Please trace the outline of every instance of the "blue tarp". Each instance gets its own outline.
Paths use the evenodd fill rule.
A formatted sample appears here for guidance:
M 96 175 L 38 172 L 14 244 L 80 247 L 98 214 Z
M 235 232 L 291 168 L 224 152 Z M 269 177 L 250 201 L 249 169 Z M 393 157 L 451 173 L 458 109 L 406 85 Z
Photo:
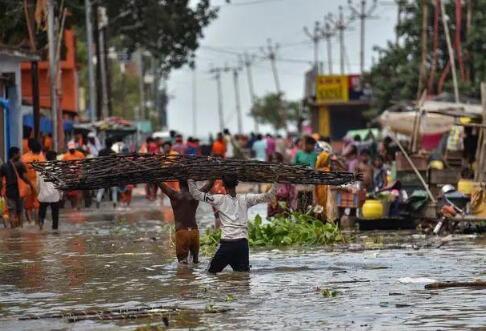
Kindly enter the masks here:
M 39 128 L 41 133 L 52 133 L 52 123 L 50 119 L 44 116 L 41 116 L 40 121 L 40 128 Z M 33 115 L 31 114 L 25 114 L 27 115 L 23 115 L 23 126 L 29 127 L 32 128 L 34 127 L 34 122 Z
M 41 116 L 40 121 L 40 132 L 43 133 L 52 133 L 52 121 L 48 118 L 44 116 Z M 34 125 L 33 116 L 32 114 L 27 114 L 23 116 L 23 126 L 33 128 Z M 73 131 L 73 121 L 71 120 L 63 120 L 64 131 L 69 132 Z

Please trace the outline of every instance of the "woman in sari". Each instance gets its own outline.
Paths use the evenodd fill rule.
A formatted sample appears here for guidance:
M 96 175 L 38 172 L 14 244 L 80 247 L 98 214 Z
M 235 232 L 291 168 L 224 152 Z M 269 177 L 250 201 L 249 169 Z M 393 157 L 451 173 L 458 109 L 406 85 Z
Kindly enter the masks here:
M 37 198 L 37 192 L 35 192 L 37 189 L 36 185 L 37 181 L 37 173 L 32 166 L 32 162 L 43 162 L 47 160 L 42 152 L 42 146 L 38 141 L 34 139 L 30 139 L 28 142 L 29 151 L 22 155 L 21 160 L 26 166 L 26 175 L 29 180 L 33 183 L 34 187 L 34 191 L 30 191 L 24 199 L 24 204 L 25 214 L 26 218 L 29 223 L 33 220 L 38 224 L 38 212 L 40 204 Z
M 317 213 L 321 220 L 327 220 L 327 208 L 329 189 L 329 185 L 316 185 L 315 190 L 315 199 L 317 207 L 314 211 L 318 211 Z M 316 170 L 324 172 L 330 172 L 330 155 L 327 151 L 322 151 L 318 156 L 316 163 Z

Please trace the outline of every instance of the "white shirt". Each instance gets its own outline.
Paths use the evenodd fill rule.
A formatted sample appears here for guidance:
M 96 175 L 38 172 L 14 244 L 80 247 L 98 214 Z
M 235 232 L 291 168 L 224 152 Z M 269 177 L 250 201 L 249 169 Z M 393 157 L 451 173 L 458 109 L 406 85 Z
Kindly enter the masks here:
M 37 182 L 38 198 L 39 202 L 50 203 L 59 202 L 61 197 L 61 195 L 59 190 L 55 188 L 54 184 L 51 182 L 46 182 L 42 176 L 38 173 L 37 174 Z
M 213 195 L 209 193 L 204 193 L 198 190 L 193 180 L 188 180 L 189 191 L 194 198 L 194 199 L 208 203 L 213 206 L 219 211 L 222 225 L 222 235 L 221 239 L 229 240 L 240 239 L 248 239 L 248 209 L 257 204 L 271 201 L 275 195 L 275 184 L 269 192 L 261 194 L 237 194 L 235 198 L 227 194 L 219 194 Z
M 226 157 L 230 158 L 234 157 L 234 150 L 233 143 L 231 135 L 225 135 L 226 149 Z

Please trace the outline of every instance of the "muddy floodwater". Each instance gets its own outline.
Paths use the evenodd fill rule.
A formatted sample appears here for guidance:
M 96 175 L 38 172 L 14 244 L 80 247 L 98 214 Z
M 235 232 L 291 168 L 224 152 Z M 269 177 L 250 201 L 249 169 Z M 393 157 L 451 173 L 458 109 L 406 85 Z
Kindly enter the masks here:
M 164 324 L 159 316 L 128 320 L 99 321 L 95 319 L 73 322 L 66 318 L 44 318 L 33 320 L 20 320 L 26 317 L 87 310 L 107 310 L 162 306 L 188 308 L 181 312 L 167 313 L 165 322 L 172 329 L 228 330 L 235 329 L 294 330 L 352 329 L 365 330 L 407 330 L 486 329 L 486 289 L 455 288 L 425 291 L 424 284 L 434 281 L 469 281 L 486 278 L 486 236 L 455 236 L 442 239 L 404 233 L 359 233 L 356 240 L 338 248 L 309 248 L 278 250 L 252 250 L 250 258 L 252 271 L 249 275 L 227 271 L 217 276 L 206 274 L 208 257 L 203 256 L 198 266 L 179 266 L 175 261 L 169 208 L 139 199 L 129 210 L 89 209 L 78 212 L 63 211 L 59 234 L 53 233 L 48 224 L 42 233 L 31 225 L 22 230 L 0 230 L 0 330 L 131 330 L 141 326 Z M 210 223 L 212 216 L 206 206 L 199 211 L 204 226 Z M 265 206 L 258 206 L 251 213 L 264 213 Z M 230 308 L 225 312 L 211 312 L 221 308 Z

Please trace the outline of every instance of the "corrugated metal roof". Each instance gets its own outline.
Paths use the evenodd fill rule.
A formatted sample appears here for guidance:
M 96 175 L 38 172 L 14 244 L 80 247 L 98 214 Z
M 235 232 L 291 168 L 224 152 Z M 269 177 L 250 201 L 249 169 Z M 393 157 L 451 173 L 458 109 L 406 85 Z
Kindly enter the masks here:
M 40 57 L 36 54 L 32 52 L 25 51 L 17 48 L 6 46 L 4 46 L 0 45 L 0 56 L 3 57 L 11 58 L 12 60 L 16 60 L 20 62 L 25 61 L 31 61 L 40 60 Z

